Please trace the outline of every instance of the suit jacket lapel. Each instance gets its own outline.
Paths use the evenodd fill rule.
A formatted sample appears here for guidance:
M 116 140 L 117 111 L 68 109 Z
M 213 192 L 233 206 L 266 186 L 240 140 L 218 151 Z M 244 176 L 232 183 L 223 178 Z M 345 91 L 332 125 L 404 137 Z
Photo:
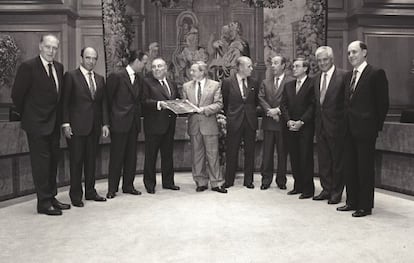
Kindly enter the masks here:
M 76 73 L 76 76 L 80 81 L 82 84 L 82 90 L 86 95 L 92 99 L 92 96 L 87 82 L 84 76 L 80 70 L 79 67 Z M 95 81 L 96 83 L 96 80 Z
M 287 79 L 286 74 L 279 85 L 279 88 L 277 89 L 276 96 L 277 97 L 281 96 L 282 92 L 283 94 L 283 89 Z
M 194 104 L 196 104 L 197 100 L 196 99 L 196 91 L 195 93 L 196 87 L 196 81 L 192 81 L 194 82 L 190 85 L 190 90 L 189 88 L 188 93 L 189 101 L 193 103 Z
M 134 97 L 135 98 L 137 94 L 135 93 L 137 93 L 134 86 L 132 85 L 131 80 L 127 71 L 126 70 L 125 68 L 122 73 L 122 74 L 124 81 Z
M 318 74 L 315 78 L 315 97 L 318 101 L 319 105 L 320 103 L 320 87 L 321 81 L 320 83 L 321 79 L 322 73 L 318 73 Z M 326 100 L 326 97 L 325 98 Z
M 202 95 L 200 100 L 199 105 L 203 105 L 203 104 L 205 100 L 208 96 L 209 92 L 210 92 L 211 82 L 209 79 L 206 79 L 205 86 L 204 84 Z
M 236 75 L 235 74 L 232 78 L 232 84 L 233 82 L 232 88 L 236 90 L 235 91 L 238 95 L 239 93 L 239 95 L 242 100 L 242 95 L 240 89 L 237 79 Z
M 352 96 L 353 99 L 358 93 L 361 88 L 362 87 L 366 85 L 362 84 L 367 80 L 367 76 L 368 76 L 371 70 L 371 66 L 369 65 L 367 65 L 361 74 L 361 75 L 357 83 L 355 88 L 354 93 Z
M 336 67 L 332 75 L 329 83 L 327 87 L 327 90 L 325 96 L 325 102 L 328 98 L 329 99 L 331 93 L 334 92 L 334 91 L 336 87 L 337 70 Z

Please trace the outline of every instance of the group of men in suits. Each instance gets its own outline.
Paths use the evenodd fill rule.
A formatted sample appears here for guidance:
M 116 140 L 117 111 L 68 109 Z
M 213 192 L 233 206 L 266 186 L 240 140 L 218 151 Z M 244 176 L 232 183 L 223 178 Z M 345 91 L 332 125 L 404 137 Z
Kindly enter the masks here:
M 362 217 L 371 214 L 374 206 L 375 150 L 375 141 L 382 128 L 389 105 L 388 82 L 384 71 L 367 64 L 367 45 L 360 41 L 354 41 L 348 45 L 348 59 L 354 70 L 347 72 L 335 67 L 333 51 L 330 46 L 320 46 L 314 54 L 321 72 L 311 79 L 308 75 L 310 68 L 309 62 L 300 58 L 293 61 L 293 80 L 284 81 L 283 71 L 286 61 L 280 54 L 272 58 L 273 77 L 263 81 L 259 93 L 259 101 L 265 113 L 262 126 L 264 132 L 262 174 L 262 190 L 268 189 L 273 179 L 273 161 L 274 145 L 276 145 L 278 160 L 276 183 L 280 189 L 286 189 L 286 155 L 289 154 L 294 182 L 294 186 L 289 195 L 300 194 L 299 199 L 328 200 L 328 204 L 338 204 L 341 200 L 344 187 L 346 185 L 347 200 L 345 205 L 337 208 L 338 211 L 354 211 L 352 217 Z M 314 165 L 313 154 L 314 135 L 316 135 L 320 183 L 322 187 L 322 192 L 314 197 L 313 169 Z
M 159 151 L 161 156 L 162 185 L 163 189 L 180 190 L 174 181 L 173 148 L 176 117 L 165 101 L 183 98 L 197 106 L 197 111 L 188 115 L 188 133 L 190 137 L 192 154 L 192 170 L 197 192 L 206 191 L 210 182 L 211 190 L 222 193 L 234 185 L 240 144 L 244 152 L 244 187 L 254 189 L 253 176 L 255 164 L 255 140 L 258 127 L 257 106 L 261 106 L 264 112 L 262 127 L 264 133 L 261 190 L 268 190 L 273 180 L 274 150 L 277 150 L 277 166 L 276 184 L 281 189 L 286 189 L 287 153 L 290 157 L 294 185 L 289 195 L 300 194 L 299 199 L 328 200 L 329 204 L 339 204 L 345 184 L 347 193 L 346 205 L 337 208 L 338 211 L 355 211 L 351 216 L 360 217 L 372 214 L 374 194 L 375 141 L 382 128 L 388 108 L 388 83 L 384 71 L 366 63 L 367 47 L 362 41 L 355 41 L 348 45 L 348 57 L 354 71 L 346 72 L 335 67 L 332 48 L 323 45 L 314 52 L 321 72 L 313 78 L 308 76 L 310 68 L 309 62 L 301 57 L 293 61 L 293 77 L 286 75 L 287 59 L 281 55 L 274 56 L 271 61 L 272 75 L 260 84 L 252 78 L 253 64 L 249 57 L 241 56 L 236 61 L 236 73 L 220 83 L 208 78 L 208 65 L 201 61 L 194 62 L 190 71 L 192 80 L 184 84 L 180 95 L 175 83 L 167 78 L 167 63 L 161 58 L 153 59 L 150 74 L 142 75 L 149 56 L 139 51 L 131 51 L 127 67 L 109 75 L 106 84 L 103 77 L 94 71 L 98 57 L 97 51 L 91 47 L 82 48 L 79 68 L 63 74 L 63 65 L 54 60 L 60 43 L 56 36 L 48 34 L 41 37 L 38 57 L 24 62 L 19 67 L 12 92 L 12 99 L 21 117 L 21 125 L 26 132 L 29 146 L 33 179 L 38 199 L 37 212 L 49 215 L 62 215 L 62 210 L 70 209 L 70 205 L 59 202 L 55 197 L 57 193 L 56 179 L 58 162 L 60 158 L 59 141 L 61 128 L 67 140 L 70 160 L 70 198 L 73 206 L 84 207 L 83 198 L 100 202 L 115 198 L 122 177 L 122 192 L 134 195 L 142 194 L 134 186 L 138 134 L 141 129 L 140 116 L 144 116 L 145 149 L 144 184 L 148 194 L 154 194 L 156 186 L 156 162 Z M 99 195 L 95 189 L 96 155 L 100 136 L 111 138 L 107 198 Z M 218 142 L 219 131 L 216 116 L 223 108 L 227 122 L 226 153 L 226 173 L 220 174 Z M 313 168 L 313 141 L 316 132 L 319 173 L 322 191 L 314 197 Z M 82 173 L 85 179 L 85 190 L 82 189 Z

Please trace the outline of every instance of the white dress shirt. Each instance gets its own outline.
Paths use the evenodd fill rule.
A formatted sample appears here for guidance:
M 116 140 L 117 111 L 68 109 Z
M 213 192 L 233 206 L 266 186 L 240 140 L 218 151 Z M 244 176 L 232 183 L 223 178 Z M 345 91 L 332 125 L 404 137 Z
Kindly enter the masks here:
M 55 82 L 57 90 L 59 90 L 60 87 L 59 86 L 57 74 L 56 70 L 54 66 L 53 62 L 49 62 L 46 60 L 40 55 L 40 58 L 42 63 L 44 67 L 46 72 L 47 72 L 48 76 L 50 76 L 49 73 L 50 75 L 48 64 L 52 63 L 52 71 L 54 72 L 52 72 Z

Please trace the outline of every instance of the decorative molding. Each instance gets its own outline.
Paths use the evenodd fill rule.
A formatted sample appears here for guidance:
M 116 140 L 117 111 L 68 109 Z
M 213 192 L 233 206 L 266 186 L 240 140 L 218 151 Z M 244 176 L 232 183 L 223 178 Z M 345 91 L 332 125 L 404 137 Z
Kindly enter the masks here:
M 406 9 L 410 9 L 414 8 L 414 2 L 411 0 L 363 0 L 363 7 L 382 8 L 393 8 Z
M 0 5 L 3 4 L 11 4 L 15 5 L 24 4 L 39 4 L 43 5 L 48 4 L 64 4 L 64 0 L 0 0 Z

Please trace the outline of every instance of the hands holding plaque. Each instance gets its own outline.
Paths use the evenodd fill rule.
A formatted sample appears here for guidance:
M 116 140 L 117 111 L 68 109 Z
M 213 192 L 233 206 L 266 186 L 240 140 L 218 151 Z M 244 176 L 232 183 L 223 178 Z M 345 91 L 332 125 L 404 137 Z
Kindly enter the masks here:
M 160 103 L 160 107 L 164 109 L 168 109 L 178 115 L 180 114 L 191 113 L 201 113 L 203 110 L 196 106 L 192 103 L 186 99 L 181 99 L 179 100 L 173 100 L 161 101 Z

